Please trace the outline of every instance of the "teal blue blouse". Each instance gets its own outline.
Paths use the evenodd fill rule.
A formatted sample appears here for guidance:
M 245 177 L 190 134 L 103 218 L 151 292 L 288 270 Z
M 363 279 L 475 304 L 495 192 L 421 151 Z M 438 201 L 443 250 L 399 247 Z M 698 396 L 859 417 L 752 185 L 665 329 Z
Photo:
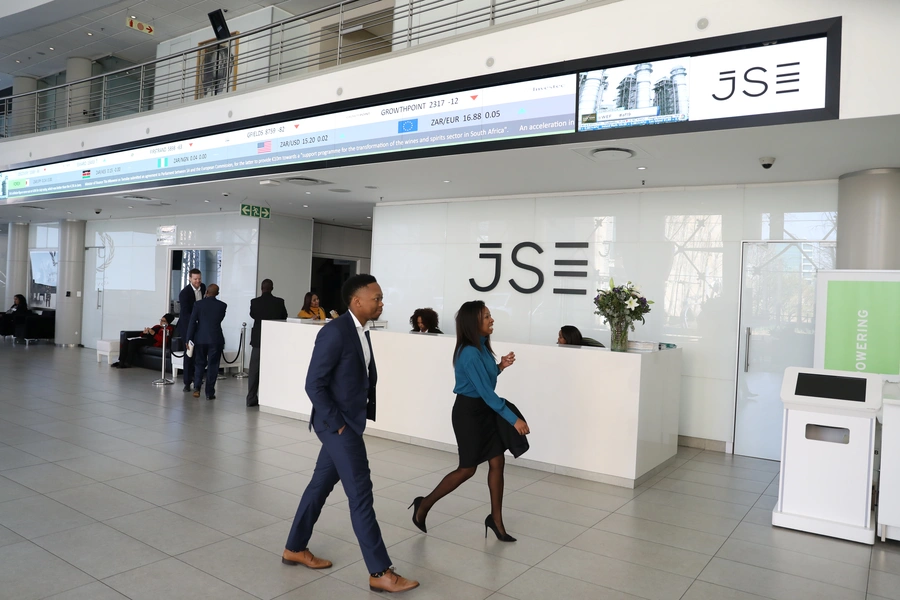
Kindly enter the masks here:
M 497 395 L 495 391 L 499 370 L 497 363 L 484 345 L 486 338 L 481 337 L 481 347 L 467 346 L 461 349 L 455 364 L 455 386 L 453 392 L 467 396 L 480 398 L 492 409 L 511 424 L 515 424 L 517 417 L 506 405 L 506 401 Z

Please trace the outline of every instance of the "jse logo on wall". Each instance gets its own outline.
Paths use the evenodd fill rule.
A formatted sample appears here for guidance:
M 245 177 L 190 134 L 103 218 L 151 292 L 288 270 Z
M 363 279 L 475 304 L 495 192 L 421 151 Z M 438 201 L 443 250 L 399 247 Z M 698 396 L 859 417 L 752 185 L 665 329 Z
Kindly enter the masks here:
M 545 279 L 543 271 L 539 268 L 524 261 L 520 255 L 522 251 L 528 249 L 540 254 L 544 252 L 543 248 L 536 243 L 527 241 L 519 243 L 514 246 L 509 259 L 515 267 L 532 273 L 537 276 L 537 281 L 532 287 L 525 287 L 518 283 L 514 277 L 507 281 L 513 289 L 522 294 L 532 294 L 537 292 L 543 287 Z M 493 252 L 487 252 L 479 253 L 479 259 L 485 259 L 494 261 L 494 272 L 492 280 L 486 285 L 481 285 L 473 278 L 469 279 L 470 286 L 480 292 L 488 292 L 494 290 L 500 282 L 503 264 L 502 243 L 482 243 L 478 246 L 484 250 L 497 250 Z M 587 259 L 556 259 L 553 264 L 564 269 L 553 271 L 554 277 L 566 277 L 587 278 L 587 270 L 571 270 L 571 267 L 587 267 L 588 263 Z M 589 249 L 589 242 L 555 242 L 555 249 Z M 587 288 L 553 288 L 553 294 L 576 295 L 587 295 Z

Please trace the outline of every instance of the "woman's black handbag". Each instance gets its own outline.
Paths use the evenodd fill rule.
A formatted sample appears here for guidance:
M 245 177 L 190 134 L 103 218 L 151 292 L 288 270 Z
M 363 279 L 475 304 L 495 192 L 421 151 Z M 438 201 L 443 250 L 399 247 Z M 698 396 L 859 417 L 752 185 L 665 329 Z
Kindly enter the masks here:
M 519 457 L 529 449 L 529 443 L 526 436 L 518 433 L 514 426 L 498 414 L 496 416 L 499 434 L 504 446 L 512 453 L 515 458 Z M 506 405 L 516 416 L 524 421 L 526 420 L 520 411 L 513 403 L 506 401 Z

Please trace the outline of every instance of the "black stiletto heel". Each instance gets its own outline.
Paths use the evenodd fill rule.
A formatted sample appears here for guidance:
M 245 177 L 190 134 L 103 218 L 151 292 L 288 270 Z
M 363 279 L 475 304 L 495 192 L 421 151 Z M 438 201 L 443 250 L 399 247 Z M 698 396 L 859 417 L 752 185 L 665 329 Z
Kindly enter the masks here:
M 484 521 L 485 527 L 485 539 L 487 536 L 487 532 L 490 528 L 494 533 L 499 541 L 504 542 L 513 542 L 518 541 L 513 537 L 505 533 L 501 534 L 492 516 L 493 515 L 488 515 Z
M 425 522 L 419 523 L 416 519 L 416 515 L 421 503 L 425 499 L 422 497 L 416 497 L 412 503 L 408 508 L 413 508 L 412 522 L 416 527 L 424 533 L 427 533 L 427 530 Z

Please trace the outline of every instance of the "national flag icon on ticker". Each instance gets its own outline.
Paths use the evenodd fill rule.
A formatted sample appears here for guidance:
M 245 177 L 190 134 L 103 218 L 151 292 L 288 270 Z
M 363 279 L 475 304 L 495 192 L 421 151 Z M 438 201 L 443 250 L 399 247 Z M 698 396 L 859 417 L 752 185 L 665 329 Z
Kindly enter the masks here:
M 85 179 L 90 178 L 91 174 L 91 171 L 89 170 L 83 170 L 82 173 L 82 178 Z
M 267 153 L 271 152 L 271 141 L 264 141 L 266 142 L 261 142 L 257 144 L 257 153 L 260 154 Z
M 161 159 L 157 159 L 157 168 L 161 168 L 168 167 L 169 165 L 169 159 L 167 158 L 159 158 Z
M 408 120 L 398 121 L 398 133 L 405 133 L 416 132 L 418 129 L 418 119 L 412 119 Z

